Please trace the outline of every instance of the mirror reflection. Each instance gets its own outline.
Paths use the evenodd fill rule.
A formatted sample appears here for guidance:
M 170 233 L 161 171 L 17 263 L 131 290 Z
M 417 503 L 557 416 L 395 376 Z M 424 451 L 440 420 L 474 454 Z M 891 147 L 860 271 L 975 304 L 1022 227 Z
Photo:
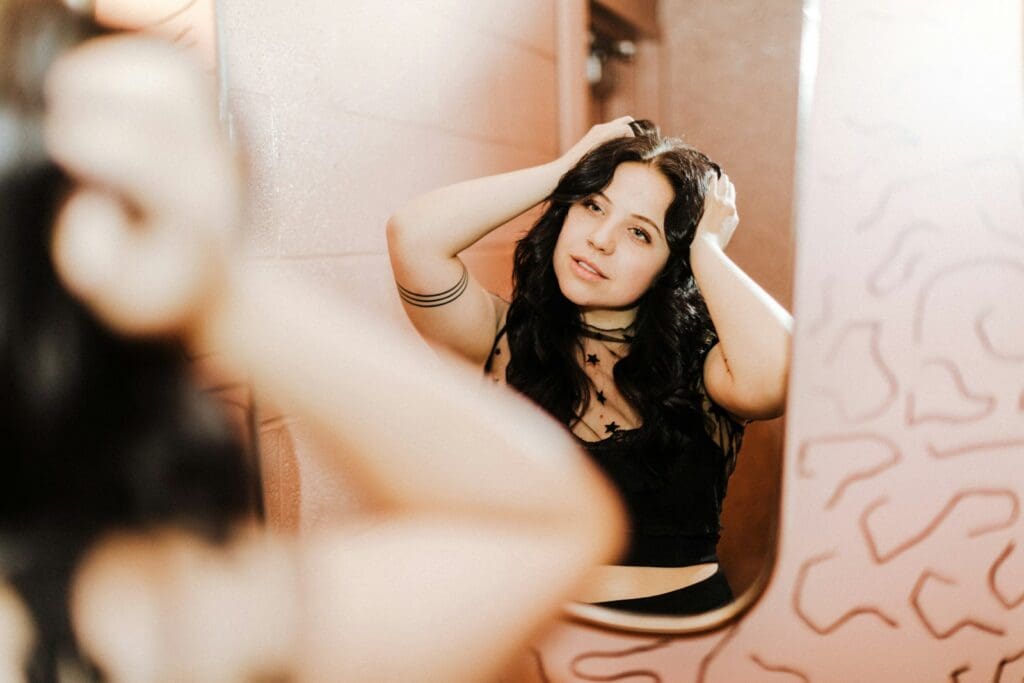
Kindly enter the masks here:
M 722 505 L 747 421 L 778 417 L 783 412 L 791 325 L 789 315 L 727 256 L 725 251 L 738 225 L 734 185 L 717 163 L 680 140 L 663 136 L 651 122 L 624 117 L 595 127 L 556 161 L 514 172 L 468 181 L 429 192 L 398 211 L 388 223 L 389 250 L 400 294 L 410 320 L 429 343 L 480 367 L 495 384 L 512 386 L 566 426 L 619 490 L 631 519 L 629 547 L 618 564 L 597 572 L 579 599 L 605 607 L 649 614 L 691 615 L 727 605 L 734 597 L 716 556 Z M 509 302 L 485 290 L 458 257 L 467 246 L 543 201 L 542 215 L 516 245 L 513 270 L 514 288 Z
M 596 569 L 578 601 L 636 613 L 694 615 L 729 604 L 770 568 L 778 487 L 778 470 L 789 346 L 789 206 L 792 193 L 800 3 L 645 2 L 552 3 L 537 1 L 517 5 L 416 3 L 344 10 L 317 5 L 301 16 L 237 2 L 221 2 L 229 105 L 241 136 L 249 145 L 257 190 L 250 248 L 274 267 L 299 270 L 343 289 L 383 315 L 411 322 L 425 342 L 476 366 L 487 382 L 524 394 L 566 427 L 615 484 L 633 520 L 632 542 L 617 564 Z M 296 505 L 333 507 L 328 496 Z M 270 509 L 270 520 L 300 514 Z

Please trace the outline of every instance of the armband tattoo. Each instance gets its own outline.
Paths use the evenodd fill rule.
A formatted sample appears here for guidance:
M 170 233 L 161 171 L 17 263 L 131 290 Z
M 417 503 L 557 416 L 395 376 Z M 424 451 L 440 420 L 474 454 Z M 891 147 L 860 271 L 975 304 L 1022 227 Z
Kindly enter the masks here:
M 413 292 L 396 283 L 401 299 L 412 306 L 423 308 L 431 308 L 446 305 L 456 300 L 468 288 L 469 274 L 463 263 L 461 279 L 452 287 L 437 294 L 424 294 Z

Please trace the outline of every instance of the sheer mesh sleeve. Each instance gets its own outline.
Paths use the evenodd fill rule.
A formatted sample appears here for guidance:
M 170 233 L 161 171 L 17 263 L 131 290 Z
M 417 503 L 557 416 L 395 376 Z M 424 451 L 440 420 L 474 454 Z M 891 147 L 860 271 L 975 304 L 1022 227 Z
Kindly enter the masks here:
M 707 391 L 704 382 L 702 372 L 698 372 L 697 387 L 701 400 L 701 407 L 704 417 L 705 427 L 709 436 L 721 448 L 725 464 L 726 476 L 730 475 L 735 468 L 737 459 L 741 446 L 745 427 L 748 421 L 740 421 L 712 400 Z

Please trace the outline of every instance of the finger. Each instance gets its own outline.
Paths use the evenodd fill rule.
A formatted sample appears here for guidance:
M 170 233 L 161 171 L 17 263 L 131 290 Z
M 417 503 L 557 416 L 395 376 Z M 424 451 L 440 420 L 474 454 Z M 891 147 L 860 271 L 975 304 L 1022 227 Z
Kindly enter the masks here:
M 705 177 L 706 184 L 705 197 L 715 197 L 717 194 L 719 180 L 714 171 L 710 171 Z
M 153 148 L 153 142 L 130 127 L 121 126 L 109 117 L 91 115 L 86 110 L 79 114 L 54 112 L 45 119 L 44 136 L 50 156 L 75 179 L 110 191 L 121 196 L 140 210 L 149 210 L 161 193 L 160 185 L 145 161 L 146 154 L 139 151 Z
M 608 124 L 615 132 L 615 137 L 627 137 L 636 135 L 636 131 L 634 125 L 634 121 L 633 117 L 627 115 L 613 120 Z
M 109 115 L 102 111 L 85 107 L 77 114 L 56 111 L 47 120 L 44 134 L 52 158 L 80 183 L 100 188 L 119 197 L 141 215 L 179 216 L 183 221 L 219 220 L 208 205 L 217 195 L 218 181 L 226 186 L 234 176 L 227 150 L 219 140 L 204 145 L 184 131 L 176 133 L 173 120 L 166 125 L 153 125 L 128 113 Z
M 208 257 L 219 250 L 204 236 L 174 224 L 154 223 L 136 224 L 122 203 L 111 194 L 91 189 L 81 189 L 71 196 L 58 217 L 51 251 L 57 273 L 69 291 L 86 305 L 111 328 L 128 335 L 174 334 L 189 324 L 199 304 L 213 289 L 217 274 Z
M 732 190 L 732 183 L 728 175 L 723 173 L 718 186 L 718 191 L 719 197 L 726 201 L 727 201 Z
M 162 599 L 160 594 L 163 558 L 159 550 L 140 538 L 121 537 L 104 541 L 90 551 L 76 569 L 69 605 L 76 636 L 87 651 L 113 681 L 138 681 L 142 683 L 155 683 L 161 679 L 161 669 L 165 664 L 160 639 L 155 635 L 161 632 Z
M 78 190 L 66 201 L 57 219 L 51 248 L 53 261 L 58 275 L 68 290 L 86 303 L 102 300 L 111 286 L 110 280 L 124 258 L 128 232 L 131 228 L 129 216 L 123 204 L 111 195 L 95 190 Z
M 0 680 L 18 681 L 23 679 L 24 665 L 33 648 L 35 637 L 31 615 L 24 603 L 11 586 L 0 580 L 0 676 Z
M 736 188 L 734 183 L 730 180 L 728 184 L 727 191 L 727 198 L 730 203 L 735 203 L 736 193 Z
M 127 39 L 95 41 L 60 60 L 46 80 L 48 108 L 44 131 L 50 152 L 54 159 L 72 174 L 126 195 L 140 205 L 153 201 L 169 209 L 181 201 L 181 197 L 169 196 L 154 159 L 168 160 L 168 155 L 185 155 L 216 140 L 218 134 L 215 114 L 179 57 L 147 42 Z
M 183 236 L 179 232 L 151 226 L 145 230 L 134 224 L 126 208 L 116 197 L 98 190 L 83 189 L 74 193 L 64 205 L 57 220 L 51 252 L 56 270 L 66 288 L 111 327 L 123 333 L 150 334 L 166 332 L 186 316 L 183 307 L 187 305 L 189 289 L 196 277 L 192 270 L 200 266 L 192 259 L 187 259 L 180 245 Z
M 196 64 L 183 54 L 163 42 L 139 36 L 118 35 L 94 39 L 61 56 L 47 74 L 44 90 L 48 103 L 63 93 L 75 94 L 101 91 L 121 94 L 126 97 L 161 102 L 164 107 L 174 107 L 181 94 L 205 89 Z

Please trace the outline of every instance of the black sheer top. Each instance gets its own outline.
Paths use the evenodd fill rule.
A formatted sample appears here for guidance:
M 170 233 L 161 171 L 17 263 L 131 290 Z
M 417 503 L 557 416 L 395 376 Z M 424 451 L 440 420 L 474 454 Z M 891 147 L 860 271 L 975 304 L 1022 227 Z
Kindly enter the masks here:
M 628 548 L 618 565 L 673 567 L 717 561 L 716 548 L 721 528 L 720 517 L 728 479 L 734 468 L 744 426 L 708 397 L 701 376 L 694 379 L 694 388 L 703 397 L 702 408 L 670 425 L 643 425 L 615 388 L 610 374 L 615 362 L 628 352 L 628 344 L 594 335 L 582 340 L 581 363 L 593 385 L 591 403 L 580 422 L 570 428 L 580 444 L 617 487 L 630 517 L 630 538 Z M 509 353 L 504 327 L 498 333 L 484 372 L 494 383 L 504 383 Z

